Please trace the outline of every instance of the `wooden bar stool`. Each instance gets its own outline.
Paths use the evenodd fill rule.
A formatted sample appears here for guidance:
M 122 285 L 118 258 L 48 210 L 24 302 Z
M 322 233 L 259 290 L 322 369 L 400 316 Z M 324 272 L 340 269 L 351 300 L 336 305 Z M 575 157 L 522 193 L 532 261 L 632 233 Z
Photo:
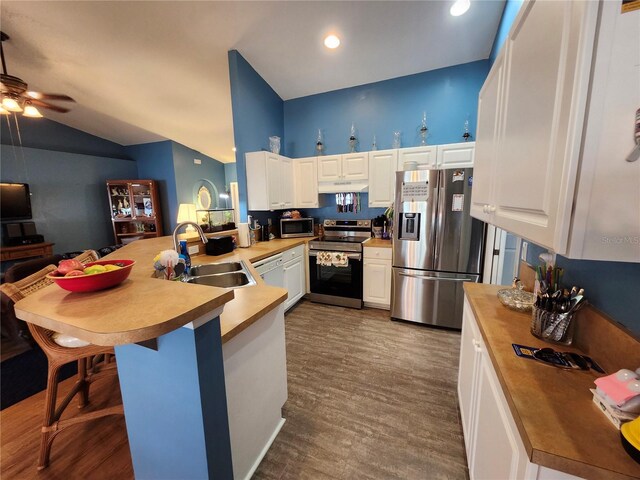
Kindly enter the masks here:
M 70 336 L 57 333 L 27 322 L 30 333 L 37 344 L 42 348 L 48 359 L 48 374 L 43 423 L 41 431 L 41 445 L 38 463 L 38 471 L 48 467 L 52 442 L 59 433 L 68 427 L 109 415 L 123 415 L 123 404 L 80 414 L 61 420 L 60 417 L 75 395 L 78 394 L 78 408 L 83 409 L 89 402 L 89 388 L 91 383 L 104 376 L 117 374 L 113 348 L 93 345 Z M 57 268 L 53 265 L 49 265 L 41 270 L 15 283 L 7 283 L 0 286 L 0 291 L 15 303 L 29 295 L 53 283 L 45 276 Z M 62 366 L 75 361 L 78 361 L 78 373 L 76 382 L 71 390 L 56 407 L 59 373 Z M 97 254 L 93 251 L 88 251 L 75 258 L 84 263 L 97 260 Z

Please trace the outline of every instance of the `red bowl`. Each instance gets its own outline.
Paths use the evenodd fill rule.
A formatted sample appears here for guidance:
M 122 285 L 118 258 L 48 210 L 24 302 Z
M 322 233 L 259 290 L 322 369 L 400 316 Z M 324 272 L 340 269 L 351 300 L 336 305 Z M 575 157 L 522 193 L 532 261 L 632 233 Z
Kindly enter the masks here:
M 94 265 L 120 264 L 125 266 L 119 269 L 95 274 L 66 277 L 57 276 L 48 273 L 47 278 L 52 280 L 59 286 L 64 289 L 73 292 L 92 292 L 101 290 L 112 287 L 119 284 L 125 280 L 130 274 L 135 261 L 131 260 L 117 260 L 104 260 L 86 263 L 84 268 Z

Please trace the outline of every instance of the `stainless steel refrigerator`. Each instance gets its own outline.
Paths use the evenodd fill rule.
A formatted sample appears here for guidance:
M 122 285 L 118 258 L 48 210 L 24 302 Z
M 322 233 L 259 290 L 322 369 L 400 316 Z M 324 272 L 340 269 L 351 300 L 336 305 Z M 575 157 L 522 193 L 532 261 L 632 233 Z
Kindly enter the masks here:
M 483 247 L 485 224 L 469 215 L 470 210 L 473 168 L 460 169 L 403 171 L 396 173 L 396 187 L 391 314 L 391 318 L 432 325 L 460 329 L 462 324 L 463 292 L 463 282 L 479 282 L 482 269 Z

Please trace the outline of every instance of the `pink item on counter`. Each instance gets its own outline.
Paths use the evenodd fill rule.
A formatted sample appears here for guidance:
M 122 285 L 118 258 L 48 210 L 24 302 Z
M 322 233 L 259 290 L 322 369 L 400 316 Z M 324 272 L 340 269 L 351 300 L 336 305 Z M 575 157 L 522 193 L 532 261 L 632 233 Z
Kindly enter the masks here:
M 599 378 L 594 382 L 599 389 L 606 394 L 609 399 L 619 406 L 624 404 L 635 396 L 640 395 L 640 393 L 637 389 L 638 377 L 635 373 L 629 370 L 621 370 L 614 374 Z

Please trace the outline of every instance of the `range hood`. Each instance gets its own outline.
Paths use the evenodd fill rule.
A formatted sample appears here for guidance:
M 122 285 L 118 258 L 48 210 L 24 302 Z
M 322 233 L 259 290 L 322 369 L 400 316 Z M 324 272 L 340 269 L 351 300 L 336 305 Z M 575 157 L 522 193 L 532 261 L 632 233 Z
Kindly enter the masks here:
M 325 193 L 338 193 L 361 192 L 368 192 L 368 182 L 365 180 L 357 180 L 355 181 L 347 181 L 325 182 L 320 182 L 318 186 L 318 192 L 322 194 Z

